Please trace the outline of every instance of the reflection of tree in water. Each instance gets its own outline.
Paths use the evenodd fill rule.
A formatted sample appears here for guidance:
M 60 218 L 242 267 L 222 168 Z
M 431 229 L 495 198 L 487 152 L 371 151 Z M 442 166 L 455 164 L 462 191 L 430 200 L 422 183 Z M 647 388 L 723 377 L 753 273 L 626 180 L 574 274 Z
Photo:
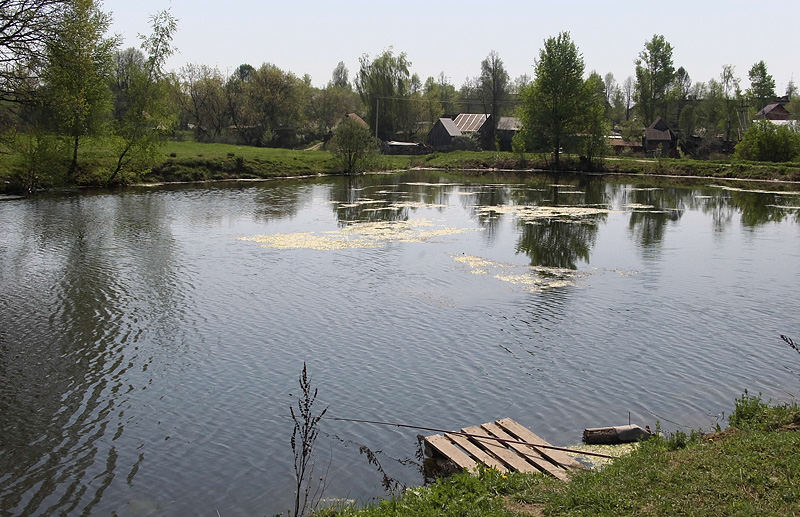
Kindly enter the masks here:
M 698 210 L 711 217 L 714 230 L 717 233 L 722 233 L 730 225 L 737 210 L 731 203 L 728 196 L 722 196 L 715 192 L 713 196 L 707 195 L 707 191 L 694 191 L 693 194 L 691 208 Z
M 773 193 L 766 193 L 739 191 L 732 191 L 730 194 L 730 202 L 738 208 L 741 212 L 741 216 L 742 224 L 747 227 L 754 227 L 773 222 L 781 222 L 793 212 L 780 206 L 787 206 L 787 199 L 799 200 L 800 196 L 794 196 L 790 197 Z
M 141 451 L 118 451 L 121 442 L 111 445 L 123 432 L 124 422 L 118 413 L 127 399 L 138 354 L 129 347 L 145 327 L 161 328 L 163 320 L 175 316 L 178 283 L 175 277 L 172 238 L 161 226 L 167 221 L 162 198 L 151 196 L 79 196 L 69 200 L 40 200 L 35 208 L 27 207 L 21 233 L 14 238 L 20 243 L 8 256 L 24 274 L 14 286 L 0 284 L 0 298 L 14 300 L 0 311 L 0 326 L 5 330 L 0 348 L 0 363 L 7 365 L 0 381 L 0 434 L 3 438 L 4 454 L 0 456 L 0 470 L 6 476 L 2 484 L 0 507 L 28 514 L 49 513 L 89 513 L 124 465 L 129 469 Z
M 471 210 L 472 216 L 476 218 L 480 227 L 486 230 L 482 233 L 488 244 L 492 243 L 503 217 L 495 212 L 487 212 L 479 210 L 480 207 L 489 206 L 499 206 L 508 204 L 511 194 L 511 188 L 506 185 L 478 185 L 465 185 L 460 188 L 460 199 L 462 206 Z
M 530 222 L 520 221 L 521 234 L 516 247 L 516 253 L 524 252 L 531 258 L 531 265 L 558 268 L 577 269 L 577 262 L 581 260 L 588 263 L 590 259 L 590 251 L 596 240 L 598 223 L 608 218 L 604 213 L 595 215 L 566 219 L 539 220 Z M 588 177 L 583 177 L 573 186 L 555 184 L 544 190 L 537 193 L 532 191 L 515 201 L 544 206 L 606 206 L 607 196 L 605 185 L 602 181 Z
M 634 189 L 623 191 L 621 205 L 632 207 L 629 222 L 629 228 L 632 238 L 644 248 L 653 248 L 661 245 L 668 222 L 677 222 L 683 214 L 685 206 L 692 195 L 692 191 L 670 188 L 665 189 Z M 644 206 L 636 209 L 637 205 Z
M 265 222 L 293 217 L 297 214 L 303 197 L 302 195 L 306 189 L 301 189 L 296 182 L 291 183 L 285 182 L 277 182 L 259 187 L 254 197 L 254 201 L 256 205 L 254 213 L 256 219 Z
M 594 244 L 598 228 L 596 224 L 589 222 L 572 222 L 560 220 L 551 220 L 528 224 L 522 223 L 522 232 L 516 247 L 516 253 L 524 252 L 531 258 L 531 265 L 547 267 L 577 269 L 577 260 L 589 261 L 591 248 Z
M 413 204 L 437 206 L 437 205 L 448 206 L 452 192 L 458 188 L 458 184 L 439 183 L 437 175 L 421 175 L 416 173 L 404 175 L 372 175 L 336 178 L 330 186 L 330 200 L 340 225 L 344 225 L 354 222 L 372 222 L 408 220 L 413 212 L 413 207 L 403 205 Z

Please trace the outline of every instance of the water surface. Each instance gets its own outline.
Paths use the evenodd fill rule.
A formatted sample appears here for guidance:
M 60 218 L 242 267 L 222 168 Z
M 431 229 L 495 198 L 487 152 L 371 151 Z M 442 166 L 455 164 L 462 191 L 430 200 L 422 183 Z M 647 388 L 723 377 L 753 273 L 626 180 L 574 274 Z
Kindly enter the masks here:
M 453 429 L 510 416 L 556 445 L 577 444 L 583 428 L 634 422 L 684 430 L 721 424 L 744 389 L 777 400 L 791 400 L 800 385 L 800 357 L 779 339 L 780 333 L 800 338 L 800 318 L 794 308 L 800 288 L 800 195 L 787 186 L 738 183 L 722 187 L 709 180 L 678 185 L 582 177 L 488 178 L 415 172 L 354 178 L 132 189 L 115 193 L 73 193 L 0 202 L 0 513 L 11 515 L 83 514 L 112 515 L 264 515 L 288 510 L 293 499 L 290 405 L 295 402 L 304 361 L 330 415 Z M 417 442 L 413 431 L 325 419 L 317 446 L 317 471 L 327 479 L 325 498 L 366 499 L 383 494 L 380 475 L 359 452 L 360 444 L 375 450 L 387 474 L 409 485 L 423 482 L 414 468 L 395 461 L 414 457 Z

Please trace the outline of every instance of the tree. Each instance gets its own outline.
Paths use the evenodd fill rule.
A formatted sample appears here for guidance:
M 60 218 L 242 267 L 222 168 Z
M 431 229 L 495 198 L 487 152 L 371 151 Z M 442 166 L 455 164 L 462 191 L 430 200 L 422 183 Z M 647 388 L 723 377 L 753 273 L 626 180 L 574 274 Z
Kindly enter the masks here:
M 635 61 L 636 67 L 636 90 L 635 99 L 644 123 L 649 124 L 658 116 L 666 118 L 666 105 L 667 95 L 675 73 L 672 58 L 673 48 L 662 35 L 654 35 L 650 41 L 646 42 L 644 50 L 640 52 L 638 57 Z
M 765 62 L 762 60 L 753 65 L 748 73 L 751 85 L 747 92 L 749 98 L 754 102 L 756 110 L 760 110 L 770 103 L 776 97 L 775 90 L 775 82 L 772 75 L 768 74 Z
M 741 96 L 741 92 L 739 86 L 740 80 L 735 75 L 735 68 L 732 64 L 723 65 L 723 69 L 720 75 L 722 91 L 725 103 L 726 125 L 726 141 L 730 141 L 730 135 L 732 127 L 732 119 L 735 108 L 735 100 Z
M 329 87 L 332 86 L 344 89 L 350 91 L 352 88 L 348 78 L 348 70 L 344 63 L 345 62 L 340 61 L 337 65 L 333 72 L 331 81 L 328 85 Z
M 559 170 L 561 149 L 566 137 L 576 134 L 583 124 L 583 110 L 585 95 L 585 88 L 583 79 L 584 61 L 568 32 L 562 32 L 556 37 L 551 37 L 546 40 L 535 63 L 534 82 L 523 90 L 520 109 L 520 116 L 525 134 L 552 150 L 555 168 Z
M 673 112 L 675 117 L 674 121 L 678 122 L 678 127 L 683 131 L 685 136 L 691 135 L 693 130 L 690 114 L 685 117 L 683 115 L 683 111 L 687 104 L 689 94 L 691 87 L 691 78 L 685 68 L 681 66 L 677 70 L 675 74 L 673 87 L 670 96 L 675 105 Z M 686 125 L 682 124 L 682 120 Z
M 216 141 L 228 124 L 228 100 L 223 89 L 224 80 L 219 70 L 206 65 L 192 64 L 187 64 L 178 71 L 177 84 L 177 98 L 183 112 L 194 127 L 195 139 L 199 142 L 212 142 Z M 244 125 L 251 125 L 250 120 Z
M 168 84 L 164 79 L 163 67 L 167 58 L 176 51 L 171 42 L 177 27 L 177 20 L 168 10 L 164 10 L 150 17 L 152 32 L 149 36 L 140 36 L 142 50 L 148 54 L 141 53 L 142 59 L 134 53 L 125 75 L 125 84 L 118 94 L 117 99 L 124 98 L 124 103 L 116 102 L 117 113 L 115 132 L 118 138 L 117 153 L 117 164 L 108 181 L 110 183 L 123 168 L 138 158 L 148 160 L 153 158 L 162 141 L 164 135 L 172 130 L 174 113 L 169 100 Z M 117 86 L 121 85 L 119 72 Z
M 334 131 L 334 135 L 329 145 L 342 171 L 348 174 L 353 174 L 363 171 L 377 151 L 377 146 L 375 140 L 367 126 L 357 119 L 347 117 L 337 125 Z
M 70 2 L 66 0 L 0 0 L 0 101 L 20 102 L 29 100 L 33 90 L 28 87 L 34 85 L 37 77 L 37 66 L 46 60 L 47 53 L 47 44 L 55 37 L 56 31 L 62 20 L 65 11 Z
M 624 100 L 625 108 L 625 121 L 630 119 L 631 110 L 635 93 L 635 81 L 632 76 L 628 76 L 623 83 L 622 92 Z
M 800 155 L 800 134 L 794 129 L 784 125 L 777 125 L 768 120 L 755 121 L 748 129 L 736 147 L 735 156 L 741 159 L 758 161 L 781 162 L 791 161 Z
M 308 119 L 316 135 L 320 138 L 328 134 L 345 115 L 357 111 L 360 105 L 360 100 L 357 94 L 351 90 L 330 83 L 323 89 L 312 89 L 306 106 Z
M 606 114 L 606 99 L 604 79 L 597 73 L 592 73 L 584 84 L 584 101 L 581 103 L 583 107 L 583 136 L 581 140 L 581 154 L 586 158 L 588 168 L 597 169 L 602 165 L 602 160 L 606 153 L 607 147 L 607 138 L 609 130 Z
M 785 92 L 786 97 L 791 101 L 796 97 L 798 92 L 798 88 L 792 78 L 787 85 Z
M 248 123 L 250 107 L 249 99 L 247 91 L 248 86 L 251 82 L 256 69 L 248 64 L 240 64 L 227 79 L 224 85 L 224 93 L 227 106 L 227 116 L 234 128 L 236 133 L 236 142 L 248 145 L 254 145 L 254 141 L 251 137 L 250 127 Z
M 296 128 L 301 124 L 307 98 L 307 84 L 290 72 L 287 72 L 272 64 L 266 63 L 255 71 L 251 81 L 248 85 L 248 91 L 254 117 L 254 125 L 259 129 L 257 145 L 287 145 L 293 142 L 277 138 L 277 130 L 284 128 Z
M 478 80 L 479 91 L 484 105 L 484 112 L 490 115 L 490 124 L 485 137 L 488 145 L 484 145 L 485 148 L 489 147 L 494 148 L 495 144 L 496 129 L 501 112 L 502 106 L 508 96 L 509 76 L 505 69 L 502 61 L 496 51 L 492 50 L 488 56 L 481 62 L 481 73 Z
M 82 137 L 100 134 L 106 127 L 112 108 L 109 81 L 112 75 L 114 51 L 117 45 L 117 39 L 104 37 L 111 20 L 109 15 L 102 12 L 93 0 L 73 0 L 65 11 L 63 18 L 52 39 L 46 45 L 47 62 L 43 75 L 48 105 L 54 114 L 57 129 L 71 140 L 72 158 L 68 173 L 73 176 L 77 170 L 79 145 Z
M 364 54 L 360 59 L 360 67 L 356 80 L 356 88 L 366 109 L 366 120 L 380 140 L 389 140 L 394 138 L 397 131 L 403 126 L 404 112 L 409 109 L 408 101 L 410 97 L 411 83 L 411 76 L 409 70 L 410 64 L 405 53 L 395 56 L 391 47 L 370 61 L 368 54 Z

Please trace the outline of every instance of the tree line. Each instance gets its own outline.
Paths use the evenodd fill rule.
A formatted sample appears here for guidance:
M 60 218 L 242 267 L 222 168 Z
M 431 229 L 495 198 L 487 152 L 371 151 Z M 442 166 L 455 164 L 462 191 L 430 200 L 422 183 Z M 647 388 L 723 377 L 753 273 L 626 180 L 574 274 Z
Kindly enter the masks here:
M 297 147 L 327 139 L 346 113 L 356 112 L 366 121 L 373 135 L 382 140 L 424 141 L 431 126 L 438 118 L 463 113 L 491 114 L 484 147 L 492 147 L 498 120 L 503 116 L 518 116 L 524 125 L 513 145 L 518 152 L 550 150 L 558 167 L 561 151 L 577 151 L 591 161 L 604 154 L 605 137 L 614 128 L 627 140 L 639 140 L 643 129 L 660 116 L 684 138 L 693 138 L 711 150 L 716 142 L 736 142 L 757 111 L 776 99 L 775 82 L 762 60 L 748 70 L 749 87 L 744 88 L 733 65 L 723 65 L 718 77 L 694 83 L 686 69 L 673 63 L 673 48 L 662 35 L 654 35 L 636 56 L 634 72 L 619 83 L 612 74 L 587 73 L 582 56 L 567 32 L 547 39 L 534 62 L 534 76 L 510 77 L 499 54 L 492 50 L 480 64 L 479 73 L 457 88 L 444 73 L 424 80 L 412 71 L 408 55 L 390 48 L 373 56 L 363 54 L 353 80 L 343 62 L 338 63 L 325 87 L 313 87 L 309 75 L 299 76 L 267 62 L 257 67 L 244 63 L 228 74 L 204 64 L 188 64 L 175 71 L 164 71 L 165 61 L 176 51 L 171 44 L 179 22 L 168 10 L 150 16 L 151 34 L 140 36 L 140 47 L 121 49 L 118 37 L 107 35 L 111 19 L 97 0 L 0 0 L 0 131 L 2 148 L 23 153 L 31 171 L 48 169 L 41 164 L 61 164 L 69 178 L 79 173 L 84 140 L 100 138 L 115 160 L 107 181 L 117 181 L 121 172 L 140 168 L 152 161 L 163 138 L 190 136 L 200 142 L 220 142 L 254 146 Z M 800 113 L 796 86 L 791 81 L 785 93 L 790 113 Z

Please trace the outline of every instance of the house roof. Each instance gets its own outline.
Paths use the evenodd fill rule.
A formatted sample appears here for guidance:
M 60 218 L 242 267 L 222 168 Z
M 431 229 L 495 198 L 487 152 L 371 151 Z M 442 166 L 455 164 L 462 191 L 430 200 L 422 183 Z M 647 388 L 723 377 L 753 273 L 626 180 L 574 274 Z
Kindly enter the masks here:
M 450 137 L 457 137 L 462 135 L 461 131 L 453 119 L 447 118 L 440 118 L 439 122 L 444 128 L 447 132 Z
M 355 113 L 349 113 L 345 116 L 348 118 L 355 121 L 361 125 L 365 127 L 368 127 L 368 125 L 360 116 Z
M 755 116 L 756 119 L 781 120 L 789 120 L 790 114 L 782 104 L 778 103 L 774 103 L 768 105 L 759 111 Z
M 651 125 L 644 130 L 644 137 L 649 141 L 672 141 L 674 134 L 660 116 Z
M 497 130 L 508 131 L 516 131 L 522 128 L 522 124 L 520 119 L 516 117 L 500 117 L 497 126 Z
M 477 132 L 485 123 L 489 116 L 486 114 L 459 114 L 454 121 L 456 125 L 462 133 Z

